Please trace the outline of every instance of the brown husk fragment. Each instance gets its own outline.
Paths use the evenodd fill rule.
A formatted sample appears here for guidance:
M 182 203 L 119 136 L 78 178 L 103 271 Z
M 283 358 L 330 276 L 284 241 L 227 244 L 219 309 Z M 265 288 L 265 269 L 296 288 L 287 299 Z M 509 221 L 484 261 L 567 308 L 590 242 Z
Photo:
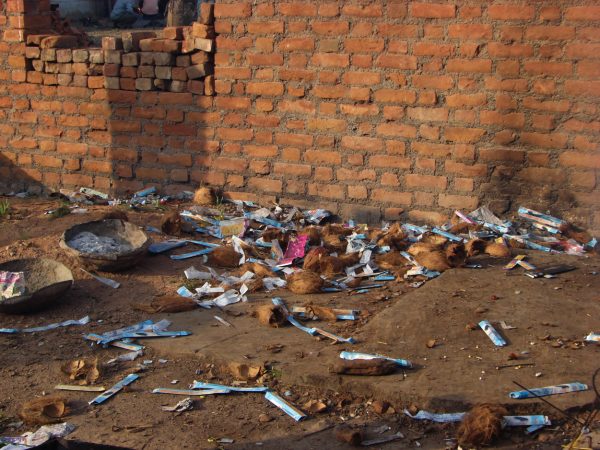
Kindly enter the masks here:
M 415 256 L 415 260 L 422 266 L 434 271 L 442 272 L 450 268 L 450 266 L 447 260 L 445 255 L 440 251 L 435 251 L 431 252 L 422 252 Z
M 464 244 L 460 243 L 452 243 L 447 246 L 445 250 L 446 258 L 451 267 L 461 267 L 465 264 L 467 256 Z
M 347 425 L 340 425 L 335 430 L 335 438 L 340 442 L 346 443 L 355 446 L 360 446 L 364 438 L 362 431 L 358 429 L 354 429 Z
M 249 271 L 254 273 L 258 277 L 273 277 L 274 275 L 273 271 L 268 267 L 264 265 L 254 262 L 249 262 L 242 265 L 237 272 L 241 277 L 245 272 Z
M 228 367 L 229 371 L 236 380 L 240 380 L 245 381 L 254 380 L 259 377 L 263 370 L 263 366 L 254 366 L 242 363 L 231 362 Z
M 462 446 L 478 447 L 492 444 L 495 439 L 501 434 L 502 428 L 503 416 L 507 415 L 507 410 L 503 406 L 492 404 L 480 404 L 471 409 L 460 425 L 457 431 L 457 435 L 458 443 Z
M 429 233 L 425 233 L 421 239 L 421 242 L 434 245 L 435 246 L 440 247 L 444 245 L 449 241 L 446 237 L 437 234 Z
M 261 324 L 277 328 L 285 324 L 287 320 L 286 315 L 283 309 L 279 306 L 271 304 L 262 305 L 257 308 L 255 315 L 258 319 Z
M 359 375 L 374 376 L 391 374 L 396 371 L 398 367 L 396 363 L 382 358 L 375 358 L 377 359 L 363 360 L 339 360 L 330 368 L 330 372 L 338 374 L 353 375 Z
M 97 358 L 84 358 L 82 359 L 75 359 L 64 364 L 61 369 L 65 374 L 69 375 L 70 380 L 77 380 L 80 385 L 94 384 L 96 382 L 100 375 L 98 368 L 98 362 Z
M 320 261 L 321 257 L 328 255 L 328 251 L 323 247 L 317 247 L 308 251 L 304 258 L 303 268 L 304 270 L 319 271 L 320 265 Z
M 467 256 L 470 257 L 477 255 L 484 252 L 485 248 L 488 243 L 481 239 L 472 239 L 467 242 L 466 247 Z
M 324 403 L 318 400 L 310 400 L 304 404 L 303 409 L 310 414 L 315 414 L 323 412 L 327 409 L 327 405 Z
M 161 229 L 165 234 L 170 235 L 177 235 L 181 233 L 182 219 L 177 211 L 173 211 L 165 215 L 164 215 L 161 221 Z
M 583 230 L 577 229 L 572 225 L 566 230 L 565 235 L 568 237 L 573 239 L 581 244 L 586 244 L 592 240 L 592 236 L 588 232 Z
M 331 308 L 314 305 L 309 303 L 305 306 L 306 308 L 306 313 L 308 317 L 313 317 L 315 316 L 322 320 L 333 322 L 337 322 L 337 316 Z
M 153 299 L 153 301 L 149 304 L 134 304 L 134 309 L 152 314 L 157 313 L 175 313 L 189 311 L 197 309 L 198 305 L 191 299 L 178 296 L 171 296 L 167 295 Z
M 197 205 L 203 206 L 212 205 L 215 201 L 215 195 L 213 189 L 208 187 L 200 187 L 195 191 L 193 199 L 193 203 Z
M 341 240 L 342 236 L 343 235 L 325 234 L 322 237 L 323 242 L 325 247 L 332 251 L 341 252 L 346 250 L 347 244 L 345 240 Z
M 319 246 L 321 242 L 321 235 L 319 229 L 315 226 L 308 226 L 300 231 L 300 234 L 303 234 L 308 235 L 309 239 L 308 241 L 309 245 L 314 246 Z
M 229 246 L 223 246 L 215 248 L 211 253 L 208 254 L 208 263 L 214 266 L 226 268 L 235 268 L 239 266 L 241 255 L 235 251 L 233 247 Z
M 290 291 L 297 294 L 308 294 L 320 292 L 324 282 L 322 278 L 316 273 L 309 271 L 301 271 L 291 274 L 287 279 L 287 286 Z
M 510 249 L 505 245 L 494 242 L 491 242 L 486 245 L 485 249 L 485 253 L 491 256 L 496 257 L 510 257 L 511 255 Z
M 429 243 L 421 242 L 417 242 L 409 247 L 408 252 L 410 255 L 415 256 L 423 252 L 431 252 L 437 250 L 439 247 L 436 245 Z
M 290 234 L 286 233 L 279 229 L 275 228 L 269 228 L 263 232 L 262 237 L 264 242 L 272 242 L 273 240 L 277 240 L 284 251 L 287 246 L 289 241 Z
M 385 270 L 391 270 L 396 269 L 407 264 L 408 262 L 405 257 L 404 257 L 398 252 L 391 251 L 382 255 L 376 256 L 375 261 L 379 268 Z
M 322 229 L 322 235 L 330 235 L 341 236 L 345 237 L 351 235 L 354 231 L 350 228 L 348 228 L 341 225 L 335 224 L 326 224 Z
M 332 256 L 322 256 L 319 261 L 319 265 L 317 271 L 319 273 L 329 277 L 336 274 L 342 273 L 345 267 L 346 267 L 344 263 L 340 258 Z
M 70 412 L 66 401 L 64 398 L 56 396 L 48 396 L 31 400 L 22 405 L 19 413 L 19 417 L 29 424 L 34 424 L 41 425 L 59 422 L 62 418 Z

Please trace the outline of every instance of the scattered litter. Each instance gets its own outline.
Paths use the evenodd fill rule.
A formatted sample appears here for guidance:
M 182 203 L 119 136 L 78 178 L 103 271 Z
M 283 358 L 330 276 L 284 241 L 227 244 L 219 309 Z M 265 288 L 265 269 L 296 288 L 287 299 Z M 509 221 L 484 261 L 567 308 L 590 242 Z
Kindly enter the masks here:
M 413 367 L 411 362 L 407 360 L 403 359 L 397 359 L 379 355 L 362 353 L 354 352 L 342 351 L 339 356 L 341 359 L 348 360 L 364 360 L 383 359 L 394 363 L 401 367 L 407 368 L 411 368 Z
M 140 375 L 134 374 L 129 374 L 122 380 L 117 383 L 112 387 L 89 402 L 90 405 L 96 404 L 100 404 L 107 400 L 116 394 L 120 391 L 126 386 L 132 383 L 138 379 Z
M 20 436 L 16 437 L 0 437 L 0 443 L 9 444 L 3 448 L 3 450 L 22 450 L 25 448 L 38 447 L 51 439 L 62 438 L 73 432 L 77 428 L 73 425 L 65 422 L 51 425 L 44 425 L 34 432 L 27 432 Z
M 0 271 L 0 302 L 6 299 L 8 299 L 26 294 L 26 285 L 24 272 L 16 272 Z
M 265 392 L 265 398 L 273 404 L 279 408 L 296 421 L 300 421 L 306 418 L 306 415 L 301 411 L 296 408 L 281 397 L 272 391 Z
M 585 337 L 584 340 L 587 342 L 593 342 L 600 343 L 600 333 L 589 332 L 591 333 Z
M 374 359 L 366 359 L 346 360 L 338 361 L 330 368 L 330 372 L 338 374 L 372 376 L 387 375 L 393 373 L 397 370 L 398 366 L 395 362 L 384 358 L 378 358 Z
M 106 332 L 102 334 L 91 334 L 84 336 L 86 339 L 91 340 L 101 345 L 105 346 L 115 341 L 126 339 L 159 338 L 166 337 L 177 337 L 190 335 L 191 333 L 187 331 L 165 331 L 172 324 L 167 320 L 164 319 L 155 323 L 151 320 L 147 320 L 131 326 L 112 331 Z
M 404 409 L 404 414 L 416 420 L 427 420 L 440 423 L 447 423 L 458 422 L 462 421 L 466 414 L 465 412 L 455 413 L 432 413 L 427 411 L 421 410 L 413 415 L 408 409 Z
M 230 327 L 233 325 L 222 318 L 218 316 L 214 316 L 215 319 L 220 323 L 226 326 L 226 327 Z
M 120 283 L 111 279 L 99 276 L 87 271 L 83 269 L 79 269 L 81 270 L 88 275 L 92 277 L 98 281 L 106 285 L 115 289 L 117 289 L 120 287 Z
M 480 328 L 484 331 L 496 346 L 502 347 L 507 345 L 506 341 L 502 337 L 495 329 L 490 323 L 490 322 L 486 320 L 482 320 L 479 324 Z
M 62 327 L 75 326 L 80 326 L 88 324 L 90 320 L 90 316 L 86 316 L 78 320 L 68 320 L 63 322 L 50 324 L 49 325 L 37 327 L 20 329 L 6 328 L 0 328 L 0 333 L 12 334 L 19 333 L 34 333 L 52 330 Z
M 508 325 L 505 321 L 501 321 L 499 322 L 500 324 L 502 329 L 507 330 L 517 329 L 517 327 Z
M 174 395 L 197 396 L 215 395 L 222 394 L 227 394 L 232 391 L 225 389 L 207 389 L 203 390 L 183 389 L 161 388 L 156 388 L 151 392 L 154 394 L 169 394 Z
M 56 385 L 54 389 L 59 390 L 73 391 L 88 392 L 103 392 L 107 389 L 102 386 L 91 386 L 73 385 L 69 385 L 59 384 L 61 385 Z
M 405 436 L 400 432 L 398 431 L 397 433 L 384 437 L 376 438 L 362 441 L 361 444 L 363 446 L 367 446 L 378 445 L 394 441 L 401 439 L 404 439 Z
M 510 398 L 515 399 L 522 399 L 542 397 L 547 396 L 588 390 L 588 385 L 581 383 L 576 382 L 572 383 L 568 383 L 564 384 L 526 390 L 516 391 L 509 393 Z
M 65 374 L 69 375 L 69 379 L 74 381 L 78 380 L 80 385 L 94 384 L 96 382 L 100 375 L 98 368 L 98 362 L 97 358 L 86 358 L 69 361 L 60 368 Z

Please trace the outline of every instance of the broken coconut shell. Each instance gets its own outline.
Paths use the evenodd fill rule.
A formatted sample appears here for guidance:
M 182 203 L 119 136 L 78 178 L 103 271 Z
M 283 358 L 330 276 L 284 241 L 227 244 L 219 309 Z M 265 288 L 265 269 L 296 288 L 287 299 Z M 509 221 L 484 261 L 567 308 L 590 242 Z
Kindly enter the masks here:
M 290 291 L 297 294 L 304 294 L 319 293 L 324 283 L 323 279 L 316 273 L 309 271 L 300 271 L 292 274 L 287 278 L 287 286 Z
M 327 409 L 327 405 L 324 403 L 320 401 L 316 400 L 310 400 L 304 404 L 303 407 L 304 411 L 308 412 L 310 414 L 315 414 L 323 412 Z
M 61 367 L 62 372 L 69 375 L 70 380 L 77 380 L 80 385 L 94 384 L 98 380 L 100 373 L 97 366 L 98 362 L 97 358 L 84 358 L 72 360 L 66 363 Z
M 214 266 L 226 268 L 234 268 L 239 266 L 239 262 L 241 258 L 240 253 L 236 252 L 234 248 L 230 246 L 222 246 L 220 247 L 216 247 L 212 252 L 208 254 L 208 263 Z
M 162 232 L 168 235 L 177 235 L 181 233 L 182 219 L 177 211 L 173 211 L 165 215 L 164 215 L 161 221 L 161 228 Z
M 193 203 L 196 205 L 205 206 L 214 204 L 215 200 L 215 194 L 212 188 L 206 187 L 200 187 L 195 191 L 193 199 Z
M 465 264 L 467 256 L 464 244 L 460 243 L 452 243 L 447 246 L 445 250 L 446 258 L 451 267 L 461 267 Z
M 275 305 L 270 304 L 266 305 L 262 305 L 256 309 L 255 315 L 258 319 L 261 324 L 268 326 L 275 327 L 279 327 L 286 323 L 287 319 L 285 312 L 281 307 Z
M 486 245 L 485 249 L 485 253 L 491 256 L 504 258 L 505 257 L 510 257 L 511 255 L 510 249 L 505 245 L 494 242 L 491 242 Z
M 240 266 L 238 273 L 241 277 L 245 272 L 249 271 L 254 273 L 258 277 L 273 277 L 274 275 L 273 271 L 268 267 L 264 265 L 254 262 L 246 263 Z
M 476 447 L 489 445 L 500 436 L 502 429 L 503 417 L 507 414 L 507 410 L 503 406 L 492 404 L 482 404 L 474 407 L 465 417 L 461 423 L 457 431 L 457 438 L 458 442 L 461 446 Z
M 175 313 L 189 311 L 197 309 L 198 305 L 192 299 L 178 296 L 170 296 L 169 295 L 156 298 L 149 304 L 136 304 L 132 307 L 137 310 L 153 314 L 158 313 Z
M 364 438 L 363 431 L 356 429 L 354 429 L 347 425 L 340 425 L 335 430 L 335 438 L 340 442 L 346 443 L 355 446 L 360 446 Z
M 446 258 L 445 254 L 440 251 L 434 251 L 430 252 L 422 252 L 415 256 L 415 260 L 422 266 L 430 270 L 442 272 L 450 268 L 450 266 Z
M 486 247 L 488 243 L 481 239 L 472 239 L 467 242 L 465 247 L 468 257 L 474 256 L 484 252 Z
M 336 362 L 330 369 L 331 373 L 350 375 L 357 375 L 374 376 L 391 374 L 395 372 L 398 368 L 397 364 L 386 359 L 378 358 L 367 360 L 341 360 Z
M 19 412 L 19 417 L 29 424 L 34 424 L 41 425 L 59 422 L 61 418 L 68 414 L 69 410 L 66 400 L 64 398 L 56 396 L 49 396 L 31 400 L 23 404 Z
M 231 362 L 228 366 L 229 371 L 236 380 L 247 381 L 254 380 L 259 377 L 263 370 L 263 366 L 254 366 L 242 363 Z

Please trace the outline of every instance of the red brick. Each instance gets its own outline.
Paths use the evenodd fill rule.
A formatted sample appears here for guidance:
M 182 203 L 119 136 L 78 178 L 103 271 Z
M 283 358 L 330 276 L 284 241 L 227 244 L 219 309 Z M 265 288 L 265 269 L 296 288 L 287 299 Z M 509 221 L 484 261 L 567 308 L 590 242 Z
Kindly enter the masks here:
M 313 137 L 310 135 L 299 134 L 283 133 L 276 133 L 275 139 L 277 144 L 303 147 L 307 147 L 313 144 Z
M 277 193 L 282 192 L 282 181 L 278 180 L 259 178 L 250 178 L 248 181 L 248 188 L 264 192 L 273 192 Z
M 344 39 L 344 46 L 345 50 L 351 53 L 357 53 L 378 52 L 382 51 L 384 47 L 384 40 L 375 38 L 360 38 L 356 39 Z
M 456 6 L 453 4 L 422 3 L 415 3 L 414 1 L 411 5 L 411 16 L 421 18 L 454 18 L 456 15 Z
M 394 190 L 390 191 L 382 189 L 373 189 L 371 195 L 371 199 L 375 201 L 386 203 L 402 205 L 410 206 L 412 202 L 412 194 L 409 192 L 399 192 Z
M 332 36 L 342 36 L 347 34 L 349 30 L 349 23 L 346 21 L 338 20 L 333 21 L 313 22 L 311 26 L 313 31 L 318 34 Z
M 278 5 L 279 11 L 282 15 L 287 16 L 317 16 L 317 5 L 312 2 L 302 3 L 304 2 L 295 2 L 293 3 L 279 3 Z
M 383 13 L 382 6 L 377 4 L 359 5 L 346 4 L 342 8 L 342 14 L 351 16 L 360 17 L 381 17 Z
M 524 127 L 525 121 L 525 115 L 522 113 L 514 113 L 502 114 L 495 111 L 480 111 L 480 120 L 481 124 L 494 125 L 499 125 L 511 128 L 519 129 Z
M 374 96 L 375 101 L 386 103 L 395 103 L 410 104 L 414 104 L 416 100 L 416 93 L 413 91 L 402 90 L 392 89 L 382 89 L 375 91 Z
M 379 135 L 388 136 L 401 137 L 412 138 L 416 137 L 416 129 L 413 125 L 390 123 L 385 123 L 377 126 L 377 132 Z
M 383 54 L 376 58 L 375 62 L 376 66 L 384 68 L 393 68 L 407 70 L 413 70 L 417 69 L 417 58 L 414 56 L 403 55 L 389 54 Z
M 526 28 L 525 35 L 526 39 L 539 40 L 564 40 L 573 39 L 575 36 L 575 27 L 563 26 L 550 26 L 547 25 L 543 26 L 530 26 Z
M 266 82 L 262 83 L 258 82 L 251 82 L 246 85 L 246 92 L 251 95 L 274 96 L 278 96 L 283 94 L 284 90 L 283 83 L 277 82 Z
M 414 108 L 407 108 L 407 114 L 409 118 L 420 121 L 447 121 L 448 117 L 448 110 L 445 108 L 433 108 L 418 107 Z
M 568 137 L 566 135 L 557 133 L 546 134 L 538 133 L 527 132 L 523 132 L 521 135 L 521 143 L 546 148 L 565 148 L 567 141 Z
M 84 143 L 74 143 L 62 141 L 59 141 L 57 147 L 57 152 L 61 153 L 75 154 L 84 155 L 87 153 L 88 146 Z
M 527 6 L 516 4 L 494 4 L 489 6 L 488 7 L 488 14 L 490 18 L 501 20 L 524 20 L 533 19 L 535 12 L 534 6 Z
M 448 26 L 448 36 L 451 38 L 458 38 L 467 40 L 492 39 L 492 26 L 485 24 L 452 24 Z
M 412 83 L 414 87 L 425 88 L 431 88 L 435 89 L 446 90 L 450 89 L 454 86 L 454 82 L 453 78 L 449 76 L 421 75 L 412 75 Z
M 524 66 L 524 70 L 532 74 L 541 75 L 570 75 L 572 72 L 572 64 L 564 62 L 554 62 L 532 61 L 525 61 Z
M 389 168 L 410 169 L 411 163 L 410 159 L 401 157 L 385 155 L 374 155 L 369 158 L 369 164 L 371 167 L 382 168 Z
M 490 42 L 488 45 L 488 54 L 492 57 L 518 57 L 533 56 L 533 47 L 528 44 L 519 44 L 515 43 L 508 45 L 500 43 L 494 42 Z
M 353 150 L 363 150 L 368 152 L 372 152 L 379 151 L 383 149 L 383 141 L 379 139 L 367 137 L 355 136 L 344 136 L 341 141 L 342 147 L 347 148 Z
M 345 54 L 318 53 L 317 53 L 311 58 L 311 64 L 316 66 L 323 67 L 349 67 L 349 55 Z
M 600 81 L 589 81 L 569 80 L 565 80 L 565 92 L 570 95 L 589 97 L 587 96 L 596 97 L 600 97 Z
M 281 41 L 278 46 L 281 51 L 310 51 L 314 50 L 315 46 L 314 39 L 310 38 L 286 38 Z
M 216 18 L 226 18 L 230 17 L 234 18 L 245 17 L 250 17 L 252 9 L 251 4 L 238 2 L 234 4 L 230 4 L 216 3 L 214 10 L 214 14 Z
M 479 93 L 477 94 L 455 94 L 446 96 L 446 104 L 450 107 L 455 107 L 478 106 L 485 105 L 487 102 L 487 95 L 483 93 Z
M 450 72 L 472 72 L 487 73 L 491 72 L 492 63 L 491 60 L 483 59 L 452 59 L 447 62 L 446 66 L 446 70 Z
M 304 153 L 304 159 L 308 162 L 326 164 L 341 164 L 341 154 L 336 152 L 331 151 L 315 150 L 309 150 Z
M 519 172 L 518 176 L 522 179 L 529 182 L 543 184 L 557 184 L 564 183 L 566 179 L 565 173 L 559 169 L 555 169 L 532 167 L 528 167 L 530 168 L 525 168 Z
M 478 142 L 483 135 L 485 135 L 486 131 L 482 129 L 476 128 L 450 127 L 446 127 L 444 135 L 446 140 L 453 142 L 468 143 Z
M 383 24 L 379 24 L 377 27 L 379 34 L 391 37 L 395 39 L 401 38 L 405 38 L 418 37 L 420 28 L 416 25 L 405 25 Z
M 276 162 L 274 165 L 274 173 L 280 173 L 285 175 L 306 177 L 312 175 L 312 167 L 309 165 L 298 164 L 280 163 Z
M 565 19 L 569 20 L 580 21 L 588 21 L 592 20 L 596 21 L 600 20 L 600 6 L 593 6 L 578 6 L 570 7 L 566 8 L 565 15 Z
M 452 44 L 441 44 L 425 42 L 415 42 L 413 45 L 413 54 L 419 56 L 450 56 L 454 54 L 454 50 L 455 46 Z
M 478 207 L 479 203 L 479 199 L 477 197 L 469 196 L 457 195 L 445 194 L 441 193 L 438 198 L 438 205 L 442 207 L 454 209 L 459 209 L 472 210 Z

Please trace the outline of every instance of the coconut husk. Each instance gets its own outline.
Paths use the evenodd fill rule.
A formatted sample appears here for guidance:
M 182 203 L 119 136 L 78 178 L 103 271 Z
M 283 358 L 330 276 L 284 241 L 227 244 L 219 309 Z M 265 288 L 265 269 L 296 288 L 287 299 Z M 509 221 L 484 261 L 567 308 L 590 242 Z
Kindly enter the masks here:
M 337 316 L 333 310 L 333 309 L 327 307 L 323 307 L 315 305 L 309 303 L 305 306 L 308 317 L 318 317 L 319 319 L 331 322 L 337 322 Z
M 384 235 L 378 237 L 377 242 L 377 246 L 386 246 L 386 245 L 399 250 L 403 250 L 406 246 L 405 240 L 407 236 L 405 232 L 402 229 L 400 224 L 397 222 L 390 227 Z
M 375 259 L 376 264 L 383 270 L 391 270 L 396 269 L 407 264 L 406 258 L 402 256 L 399 252 L 392 251 L 381 255 L 377 255 Z
M 487 245 L 487 242 L 481 239 L 472 239 L 467 242 L 465 247 L 468 257 L 474 256 L 484 252 Z
M 215 194 L 212 188 L 206 187 L 200 187 L 195 191 L 193 199 L 193 203 L 196 205 L 205 206 L 214 204 L 215 200 Z
M 499 405 L 489 404 L 482 404 L 474 407 L 464 418 L 457 431 L 457 438 L 458 442 L 461 446 L 476 447 L 491 445 L 500 435 L 502 430 L 503 417 L 507 414 L 507 410 L 503 407 Z
M 362 282 L 364 278 L 362 277 L 356 277 L 344 283 L 350 288 L 355 288 L 359 286 Z
M 398 281 L 404 279 L 405 274 L 411 269 L 411 266 L 403 266 L 403 267 L 392 269 L 392 272 Z
M 161 229 L 165 234 L 170 235 L 177 235 L 181 233 L 182 219 L 177 211 L 173 211 L 165 215 L 164 215 L 161 221 Z
M 130 221 L 126 212 L 115 208 L 113 208 L 102 216 L 102 220 L 109 220 L 113 219 L 125 221 Z
M 353 229 L 345 227 L 341 225 L 335 224 L 326 224 L 322 229 L 322 235 L 330 235 L 341 236 L 345 237 L 350 235 L 353 233 Z
M 359 429 L 354 429 L 347 425 L 342 425 L 335 428 L 335 438 L 340 442 L 348 444 L 352 446 L 360 446 L 364 439 L 364 433 Z
M 565 235 L 581 244 L 586 244 L 592 240 L 592 236 L 586 231 L 576 229 L 572 226 L 566 230 Z
M 450 266 L 446 258 L 445 254 L 440 251 L 434 251 L 430 252 L 422 252 L 415 256 L 415 260 L 422 266 L 430 270 L 442 272 L 450 268 Z
M 84 385 L 93 384 L 98 380 L 100 373 L 97 366 L 98 362 L 97 358 L 83 358 L 73 360 L 66 363 L 61 367 L 61 370 L 68 375 L 70 380 L 77 381 L 79 385 Z
M 290 237 L 289 233 L 286 233 L 279 229 L 273 228 L 265 230 L 261 236 L 264 242 L 272 242 L 273 240 L 277 240 L 282 248 L 282 250 L 286 248 L 289 242 L 289 237 Z
M 440 247 L 444 245 L 449 241 L 446 237 L 437 234 L 431 233 L 425 233 L 421 239 L 421 242 L 431 244 L 435 246 Z
M 287 320 L 285 312 L 280 306 L 270 304 L 266 304 L 268 305 L 263 305 L 257 308 L 255 315 L 258 319 L 261 324 L 277 328 L 285 324 Z
M 376 359 L 364 360 L 339 360 L 330 368 L 330 372 L 338 374 L 375 376 L 390 374 L 396 371 L 398 367 L 396 363 L 382 358 L 374 358 Z
M 240 254 L 236 252 L 234 248 L 230 246 L 223 246 L 219 247 L 216 247 L 212 252 L 208 254 L 208 265 L 226 268 L 235 268 L 239 267 L 239 263 L 241 256 Z
M 511 248 L 525 249 L 526 247 L 526 245 L 522 242 L 518 240 L 513 239 L 509 239 L 509 244 Z
M 321 243 L 321 234 L 317 226 L 308 226 L 301 230 L 299 234 L 303 234 L 308 235 L 309 239 L 308 241 L 309 245 L 314 246 L 319 246 Z
M 254 380 L 259 377 L 263 370 L 263 366 L 255 366 L 243 363 L 232 362 L 228 366 L 229 371 L 236 380 L 249 381 Z
M 189 311 L 197 309 L 198 305 L 191 299 L 178 296 L 170 296 L 168 295 L 156 298 L 149 304 L 134 304 L 133 308 L 136 310 L 142 311 L 153 314 L 158 313 L 175 313 Z
M 322 240 L 325 247 L 331 251 L 340 252 L 345 251 L 348 243 L 344 240 L 342 235 L 330 234 L 325 234 L 322 236 Z
M 306 254 L 304 258 L 303 269 L 305 270 L 318 271 L 320 266 L 320 260 L 322 256 L 328 256 L 328 251 L 323 247 L 317 247 L 312 249 Z
M 60 422 L 62 418 L 70 412 L 66 401 L 64 398 L 57 396 L 49 396 L 31 400 L 22 405 L 19 413 L 19 417 L 29 424 L 34 424 L 41 425 Z
M 256 277 L 239 284 L 238 289 L 239 289 L 244 283 L 248 289 L 248 292 L 253 293 L 259 291 L 264 288 L 263 281 L 263 277 L 256 276 Z
M 317 274 L 311 271 L 301 271 L 291 274 L 287 279 L 287 286 L 290 291 L 297 294 L 304 294 L 319 293 L 324 283 L 323 279 Z
M 315 414 L 323 412 L 327 409 L 327 405 L 324 403 L 320 401 L 316 400 L 310 400 L 304 404 L 303 407 L 304 411 L 308 412 L 310 414 Z
M 319 266 L 317 272 L 328 277 L 344 272 L 346 265 L 342 259 L 337 257 L 329 256 L 322 256 L 319 261 Z
M 463 243 L 452 243 L 447 246 L 445 250 L 446 259 L 451 267 L 461 267 L 465 265 L 467 254 Z
M 239 275 L 243 275 L 247 271 L 253 272 L 257 277 L 274 277 L 274 272 L 270 268 L 264 265 L 254 262 L 250 263 L 246 263 L 241 266 L 237 272 Z
M 485 253 L 491 256 L 504 258 L 505 257 L 510 257 L 511 255 L 510 249 L 506 246 L 502 244 L 494 242 L 488 242 L 485 248 Z
M 431 252 L 437 250 L 439 247 L 436 245 L 429 243 L 422 242 L 418 242 L 413 244 L 408 248 L 407 252 L 413 256 L 415 256 L 422 252 Z

